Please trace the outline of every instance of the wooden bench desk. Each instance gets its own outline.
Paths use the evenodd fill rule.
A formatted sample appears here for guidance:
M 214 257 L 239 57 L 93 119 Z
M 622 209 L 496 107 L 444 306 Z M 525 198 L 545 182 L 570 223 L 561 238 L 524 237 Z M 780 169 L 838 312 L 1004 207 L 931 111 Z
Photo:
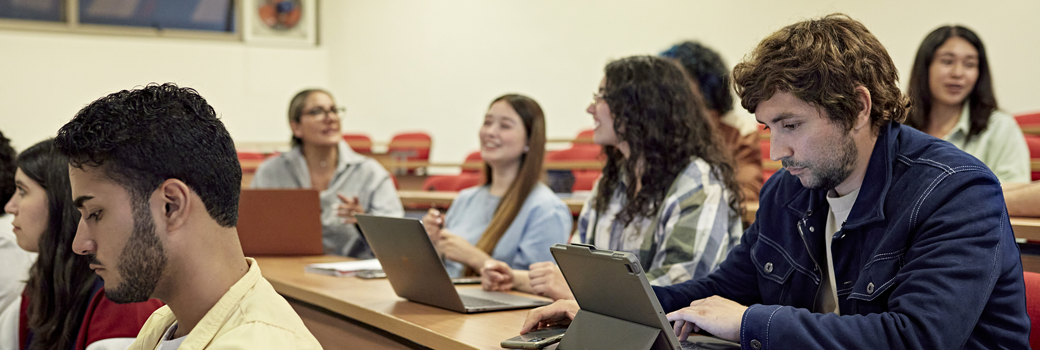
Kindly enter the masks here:
M 527 309 L 469 314 L 463 314 L 408 301 L 397 296 L 386 279 L 365 280 L 354 277 L 335 277 L 303 272 L 306 264 L 350 260 L 349 258 L 330 256 L 310 256 L 306 257 L 256 257 L 263 275 L 282 296 L 286 297 L 325 349 L 400 349 L 419 348 L 448 349 L 501 349 L 499 345 L 501 341 L 517 335 L 528 313 Z M 479 284 L 462 288 L 480 288 Z

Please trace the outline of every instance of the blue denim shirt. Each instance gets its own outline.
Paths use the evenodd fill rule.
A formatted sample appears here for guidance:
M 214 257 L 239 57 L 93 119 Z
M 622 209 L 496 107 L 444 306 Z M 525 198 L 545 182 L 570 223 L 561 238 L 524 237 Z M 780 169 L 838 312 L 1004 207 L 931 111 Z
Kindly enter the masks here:
M 892 122 L 881 127 L 858 198 L 847 220 L 832 239 L 833 260 L 840 315 L 812 312 L 823 276 L 819 265 L 826 263 L 823 237 L 828 209 L 826 191 L 805 189 L 796 177 L 782 170 L 773 175 L 763 188 L 756 220 L 720 267 L 709 276 L 669 287 L 653 287 L 664 310 L 670 312 L 689 305 L 693 300 L 718 295 L 748 306 L 741 323 L 740 340 L 744 349 L 852 349 L 856 348 L 945 349 L 1027 349 L 1030 329 L 1020 257 L 1007 214 L 999 181 L 984 164 L 948 143 Z

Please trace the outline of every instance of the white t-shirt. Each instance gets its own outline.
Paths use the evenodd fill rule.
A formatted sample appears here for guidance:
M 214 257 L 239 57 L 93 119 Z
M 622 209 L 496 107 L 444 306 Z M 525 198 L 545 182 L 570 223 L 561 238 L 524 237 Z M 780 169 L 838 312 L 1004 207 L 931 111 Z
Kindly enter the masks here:
M 13 232 L 13 224 L 14 216 L 10 214 L 3 214 L 0 218 L 0 267 L 0 310 L 4 309 L 16 299 L 20 297 L 29 276 L 29 269 L 35 261 L 37 254 L 28 252 L 20 248 L 17 243 L 16 237 Z
M 821 294 L 818 298 L 817 306 L 817 310 L 823 313 L 831 313 L 840 314 L 840 310 L 837 302 L 837 295 L 835 277 L 833 269 L 833 265 L 832 242 L 835 234 L 841 229 L 848 217 L 858 196 L 860 190 L 857 189 L 844 196 L 838 197 L 834 190 L 828 191 L 827 200 L 830 206 L 825 230 L 826 264 L 822 283 Z
M 172 338 L 178 327 L 178 323 L 175 322 L 167 329 L 162 338 L 156 349 L 157 350 L 176 350 L 185 339 L 187 335 L 182 336 L 178 338 Z

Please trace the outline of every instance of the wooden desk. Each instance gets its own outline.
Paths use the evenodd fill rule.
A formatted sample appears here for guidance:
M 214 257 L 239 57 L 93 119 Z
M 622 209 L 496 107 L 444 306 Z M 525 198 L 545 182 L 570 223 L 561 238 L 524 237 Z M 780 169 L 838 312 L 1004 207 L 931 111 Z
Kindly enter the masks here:
M 526 317 L 528 310 L 499 311 L 467 315 L 407 301 L 397 296 L 386 279 L 367 280 L 350 277 L 335 277 L 304 273 L 304 266 L 311 263 L 343 261 L 349 258 L 330 256 L 313 256 L 309 257 L 256 257 L 263 274 L 277 291 L 291 301 L 298 310 L 305 322 L 326 349 L 355 348 L 414 348 L 416 344 L 435 349 L 500 349 L 499 344 L 502 340 L 516 336 Z M 322 314 L 326 319 L 340 316 L 377 329 L 373 331 L 349 323 L 344 327 L 322 327 Z M 349 343 L 342 343 L 346 339 L 356 339 Z M 463 288 L 481 288 L 475 285 Z M 374 339 L 375 335 L 384 339 Z
M 1010 221 L 1016 238 L 1029 240 L 1030 241 L 1040 241 L 1040 218 L 1015 217 L 1011 217 Z
M 424 209 L 433 206 L 440 208 L 447 208 L 457 196 L 459 192 L 441 191 L 403 191 L 398 191 L 398 196 L 400 197 L 402 204 L 406 209 L 411 208 L 420 208 Z M 568 207 L 574 213 L 579 212 L 584 204 L 585 198 L 561 198 Z

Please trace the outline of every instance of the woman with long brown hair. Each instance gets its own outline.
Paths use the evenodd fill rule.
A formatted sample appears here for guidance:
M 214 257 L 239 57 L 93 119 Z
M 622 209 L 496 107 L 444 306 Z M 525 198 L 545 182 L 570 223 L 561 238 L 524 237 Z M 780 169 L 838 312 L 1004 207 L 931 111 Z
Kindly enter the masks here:
M 741 193 L 735 177 L 731 158 L 717 133 L 696 87 L 678 64 L 668 59 L 649 56 L 635 56 L 611 62 L 605 69 L 605 76 L 586 111 L 593 116 L 595 124 L 593 141 L 603 147 L 607 158 L 603 171 L 579 217 L 577 232 L 570 241 L 636 254 L 652 285 L 665 286 L 707 275 L 725 258 L 727 252 L 739 243 L 742 232 L 739 204 Z M 557 299 L 573 298 L 558 268 L 552 263 L 533 264 L 530 271 L 514 271 L 494 261 L 483 267 L 483 287 L 490 290 L 517 289 Z
M 545 150 L 545 123 L 541 107 L 531 98 L 516 94 L 509 94 L 496 98 L 490 105 L 479 133 L 481 155 L 485 163 L 485 184 L 463 190 L 453 202 L 445 216 L 433 208 L 422 218 L 426 229 L 439 252 L 444 256 L 449 274 L 456 278 L 477 271 L 490 259 L 506 262 L 511 268 L 526 269 L 533 263 L 553 260 L 548 248 L 556 243 L 565 243 L 571 231 L 572 221 L 568 208 L 547 186 L 539 182 Z
M 71 249 L 81 215 L 73 205 L 68 172 L 68 160 L 53 145 L 53 140 L 46 140 L 27 149 L 18 156 L 15 180 L 17 191 L 5 205 L 5 212 L 14 215 L 14 232 L 21 249 L 39 254 L 35 264 L 31 267 L 27 283 L 21 298 L 0 313 L 0 348 L 74 350 L 125 348 L 129 346 L 146 320 L 162 303 L 155 299 L 137 303 L 117 304 L 106 297 L 102 280 L 88 267 L 93 257 L 75 254 Z

